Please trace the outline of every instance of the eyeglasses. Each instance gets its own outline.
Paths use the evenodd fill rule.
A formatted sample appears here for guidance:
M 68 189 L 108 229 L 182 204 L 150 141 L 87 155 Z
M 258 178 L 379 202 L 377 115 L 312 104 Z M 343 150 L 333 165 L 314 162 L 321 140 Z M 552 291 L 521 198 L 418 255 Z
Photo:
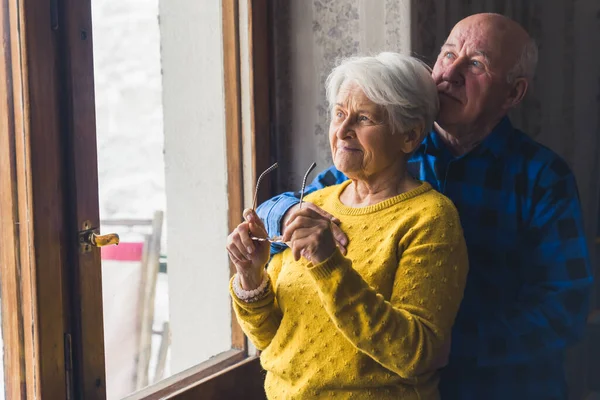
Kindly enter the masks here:
M 277 168 L 278 168 L 278 163 L 276 162 L 268 168 L 263 172 L 262 172 L 257 181 L 254 194 L 253 203 L 253 210 L 256 210 L 257 203 L 257 199 L 260 183 L 265 175 Z M 310 173 L 316 167 L 316 163 L 314 161 L 304 175 L 300 194 L 300 198 L 299 209 L 303 208 L 302 207 L 305 189 L 307 178 Z M 250 235 L 250 239 L 261 242 L 278 243 L 284 243 L 281 236 L 273 237 L 261 238 Z

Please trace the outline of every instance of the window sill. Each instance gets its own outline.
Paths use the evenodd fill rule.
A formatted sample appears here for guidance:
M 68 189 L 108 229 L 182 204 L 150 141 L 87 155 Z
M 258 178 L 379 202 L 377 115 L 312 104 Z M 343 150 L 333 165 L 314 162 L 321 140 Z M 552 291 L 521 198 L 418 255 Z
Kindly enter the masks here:
M 226 369 L 250 358 L 256 357 L 248 357 L 244 351 L 233 349 L 222 353 L 204 362 L 163 380 L 157 383 L 134 393 L 124 398 L 123 400 L 145 400 L 162 399 L 183 391 L 210 377 L 219 373 Z

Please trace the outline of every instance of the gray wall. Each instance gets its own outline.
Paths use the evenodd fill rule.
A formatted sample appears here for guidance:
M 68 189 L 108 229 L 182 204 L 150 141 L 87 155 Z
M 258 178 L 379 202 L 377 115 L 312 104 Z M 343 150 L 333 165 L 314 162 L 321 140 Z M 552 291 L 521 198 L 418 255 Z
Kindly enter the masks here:
M 372 0 L 287 0 L 273 2 L 273 41 L 275 86 L 274 123 L 276 145 L 279 164 L 279 180 L 275 190 L 299 190 L 304 172 L 313 160 L 318 164 L 317 170 L 321 170 L 332 164 L 327 136 L 328 124 L 328 113 L 325 98 L 325 79 L 339 57 L 389 50 L 410 53 L 410 1 Z

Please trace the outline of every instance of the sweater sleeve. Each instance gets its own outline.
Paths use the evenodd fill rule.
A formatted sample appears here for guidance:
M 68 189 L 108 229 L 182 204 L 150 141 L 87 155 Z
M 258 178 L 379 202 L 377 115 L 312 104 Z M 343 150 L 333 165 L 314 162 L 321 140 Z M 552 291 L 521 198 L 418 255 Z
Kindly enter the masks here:
M 263 350 L 270 344 L 280 325 L 282 317 L 282 313 L 277 303 L 275 292 L 275 286 L 282 263 L 282 254 L 280 253 L 272 257 L 267 269 L 270 279 L 269 285 L 266 294 L 258 301 L 249 303 L 239 299 L 235 294 L 232 287 L 233 277 L 230 281 L 229 289 L 232 300 L 234 311 L 242 329 L 258 350 Z
M 401 243 L 399 249 L 399 259 L 391 297 L 387 300 L 373 289 L 353 267 L 352 262 L 337 251 L 328 259 L 317 265 L 309 265 L 309 269 L 317 285 L 321 302 L 335 325 L 356 348 L 401 377 L 418 382 L 421 375 L 433 372 L 431 365 L 445 341 L 450 337 L 452 326 L 462 298 L 468 268 L 467 251 L 456 211 L 453 206 L 445 217 L 427 221 L 412 228 L 406 236 L 410 236 L 406 244 Z

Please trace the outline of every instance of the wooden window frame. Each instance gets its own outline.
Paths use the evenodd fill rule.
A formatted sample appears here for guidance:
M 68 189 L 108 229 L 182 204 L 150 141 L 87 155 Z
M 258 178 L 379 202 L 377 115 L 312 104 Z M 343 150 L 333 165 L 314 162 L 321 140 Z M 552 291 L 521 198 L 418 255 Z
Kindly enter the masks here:
M 40 398 L 45 399 L 106 399 L 102 311 L 102 296 L 99 251 L 81 252 L 77 234 L 87 222 L 99 227 L 97 188 L 98 182 L 96 154 L 90 154 L 86 146 L 96 141 L 91 8 L 91 0 L 1 0 L 0 23 L 5 46 L 0 51 L 0 152 L 0 282 L 2 293 L 2 329 L 4 338 L 5 390 L 8 399 Z M 229 208 L 228 223 L 231 230 L 242 220 L 243 196 L 239 8 L 240 1 L 246 1 L 248 10 L 249 84 L 253 178 L 270 162 L 270 67 L 268 17 L 269 9 L 267 0 L 222 0 L 228 190 Z M 257 357 L 248 354 L 247 341 L 232 312 L 232 349 L 190 369 L 134 394 L 129 398 L 201 398 L 217 388 L 226 375 L 235 373 L 238 391 L 256 390 L 261 372 Z M 270 192 L 267 181 L 260 194 L 263 198 Z M 230 265 L 231 275 L 236 270 Z

